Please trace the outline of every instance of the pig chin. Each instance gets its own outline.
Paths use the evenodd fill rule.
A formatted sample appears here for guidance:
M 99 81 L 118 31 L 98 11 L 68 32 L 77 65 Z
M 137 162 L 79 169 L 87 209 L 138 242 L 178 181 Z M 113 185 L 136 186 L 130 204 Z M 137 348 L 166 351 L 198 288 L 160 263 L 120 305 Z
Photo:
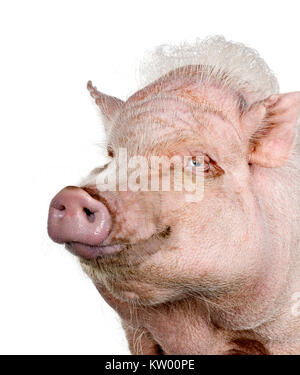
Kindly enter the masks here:
M 142 264 L 104 264 L 96 261 L 88 261 L 84 259 L 80 259 L 81 265 L 84 271 L 92 280 L 98 288 L 104 288 L 110 292 L 114 297 L 122 301 L 130 302 L 145 305 L 153 305 L 176 299 L 174 293 L 171 289 L 164 288 L 154 283 L 149 282 L 143 270 Z
M 97 287 L 105 289 L 118 300 L 131 303 L 137 303 L 141 305 L 153 305 L 167 302 L 178 299 L 172 289 L 164 288 L 151 280 L 149 280 L 149 273 L 147 276 L 143 268 L 143 262 L 132 264 L 118 264 L 104 265 L 96 261 L 88 261 L 84 259 L 80 259 L 81 266 L 83 270 Z
M 160 283 L 158 278 L 151 272 L 151 255 L 154 255 L 161 248 L 158 246 L 149 246 L 152 250 L 148 250 L 146 246 L 133 245 L 114 255 L 105 257 L 98 257 L 97 259 L 91 260 L 80 258 L 81 267 L 97 287 L 106 289 L 116 298 L 122 301 L 137 303 L 141 305 L 153 305 L 168 302 L 179 298 L 178 292 L 170 285 Z M 150 243 L 162 242 L 156 237 Z
M 163 287 L 153 276 L 149 270 L 145 272 L 145 264 L 151 263 L 151 258 L 156 252 L 160 251 L 165 240 L 165 237 L 169 235 L 170 227 L 166 227 L 166 229 L 153 234 L 148 239 L 144 239 L 132 245 L 125 245 L 121 251 L 115 254 L 104 256 L 100 256 L 94 259 L 87 259 L 79 257 L 81 265 L 84 271 L 92 280 L 96 286 L 107 289 L 112 295 L 120 300 L 130 302 L 137 302 L 140 304 L 149 305 L 166 302 L 175 298 L 174 293 L 171 289 Z

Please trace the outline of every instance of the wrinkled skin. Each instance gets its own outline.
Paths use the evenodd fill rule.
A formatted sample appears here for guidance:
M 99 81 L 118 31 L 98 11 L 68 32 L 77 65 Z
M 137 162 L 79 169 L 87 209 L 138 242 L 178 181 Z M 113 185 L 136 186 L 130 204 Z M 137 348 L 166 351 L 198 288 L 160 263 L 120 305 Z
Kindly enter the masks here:
M 104 202 L 112 216 L 111 231 L 103 243 L 119 245 L 119 252 L 90 259 L 80 258 L 82 265 L 104 298 L 120 315 L 133 354 L 300 354 L 300 318 L 291 314 L 292 295 L 300 290 L 296 225 L 298 212 L 290 170 L 285 168 L 295 144 L 295 130 L 299 115 L 300 93 L 275 95 L 248 106 L 246 94 L 241 107 L 240 94 L 218 84 L 199 84 L 196 78 L 187 80 L 179 71 L 165 77 L 140 91 L 124 102 L 97 92 L 89 83 L 89 88 L 107 121 L 109 154 L 113 157 L 110 163 L 117 163 L 118 148 L 126 148 L 129 156 L 136 155 L 208 155 L 208 169 L 205 173 L 204 196 L 200 202 L 187 202 L 184 192 L 148 191 L 98 192 L 96 178 L 110 166 L 94 170 L 81 187 L 95 198 Z

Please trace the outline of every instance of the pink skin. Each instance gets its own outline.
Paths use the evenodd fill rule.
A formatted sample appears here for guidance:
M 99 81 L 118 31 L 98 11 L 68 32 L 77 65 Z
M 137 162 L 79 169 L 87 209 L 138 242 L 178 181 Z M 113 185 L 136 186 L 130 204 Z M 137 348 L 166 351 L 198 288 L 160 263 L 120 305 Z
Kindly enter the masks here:
M 296 237 L 297 207 L 294 203 L 295 185 L 285 182 L 291 178 L 290 171 L 277 167 L 284 166 L 291 155 L 300 108 L 300 93 L 275 95 L 242 110 L 237 103 L 238 94 L 214 84 L 196 85 L 198 80 L 170 74 L 140 91 L 124 102 L 100 93 L 89 83 L 89 89 L 103 113 L 112 122 L 108 143 L 116 156 L 119 147 L 126 147 L 130 157 L 138 152 L 143 155 L 207 155 L 209 169 L 205 176 L 204 199 L 196 203 L 186 203 L 184 192 L 111 192 L 99 193 L 96 189 L 96 179 L 99 171 L 92 172 L 82 190 L 63 190 L 52 203 L 49 215 L 49 234 L 56 242 L 69 242 L 69 249 L 81 257 L 82 265 L 104 298 L 120 315 L 132 353 L 155 354 L 192 354 L 272 353 L 277 354 L 300 353 L 299 319 L 289 314 L 291 294 L 300 288 L 298 261 L 295 251 Z M 96 211 L 96 222 L 90 223 L 87 219 L 82 207 Z M 66 217 L 61 217 L 60 205 L 67 206 Z M 107 253 L 104 246 L 120 245 Z M 70 213 L 68 217 L 68 205 L 70 201 Z

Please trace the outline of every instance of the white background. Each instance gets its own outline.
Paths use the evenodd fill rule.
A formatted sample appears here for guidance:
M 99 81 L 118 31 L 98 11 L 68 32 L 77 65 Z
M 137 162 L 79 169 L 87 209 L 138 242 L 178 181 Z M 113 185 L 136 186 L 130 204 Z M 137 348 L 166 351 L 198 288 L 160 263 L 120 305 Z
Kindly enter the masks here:
M 1 1 L 0 10 L 0 71 L 1 181 L 0 210 L 1 225 L 0 260 L 0 354 L 127 354 L 128 349 L 117 315 L 106 305 L 89 280 L 82 272 L 75 258 L 47 238 L 46 227 L 48 204 L 54 194 L 65 185 L 75 184 L 90 170 L 101 162 L 101 151 L 97 144 L 103 140 L 103 132 L 97 110 L 86 90 L 86 82 L 90 79 L 104 92 L 125 99 L 136 90 L 138 63 L 144 52 L 159 44 L 179 42 L 221 33 L 228 39 L 242 42 L 258 50 L 278 76 L 282 92 L 300 90 L 299 66 L 300 62 L 300 4 L 298 0 L 273 1 L 261 0 L 242 1 L 190 0 L 91 1 L 87 0 L 15 1 Z

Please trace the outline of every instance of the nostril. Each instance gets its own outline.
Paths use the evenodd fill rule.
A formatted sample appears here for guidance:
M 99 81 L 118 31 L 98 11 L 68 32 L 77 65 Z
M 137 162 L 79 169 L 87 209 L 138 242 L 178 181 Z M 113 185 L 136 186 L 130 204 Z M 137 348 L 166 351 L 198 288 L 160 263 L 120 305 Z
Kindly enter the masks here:
M 64 205 L 58 204 L 54 204 L 52 205 L 53 211 L 53 215 L 58 218 L 63 218 L 65 215 L 66 211 L 66 207 Z
M 95 220 L 95 213 L 91 211 L 87 208 L 83 208 L 83 210 L 85 213 L 89 222 L 94 222 Z
M 52 206 L 53 212 L 53 216 L 61 219 L 64 218 L 64 217 L 66 213 L 66 206 L 64 206 L 64 205 L 54 201 L 51 206 Z
M 88 216 L 94 215 L 94 212 L 91 211 L 87 208 L 82 209 L 84 210 L 84 211 L 87 215 Z

